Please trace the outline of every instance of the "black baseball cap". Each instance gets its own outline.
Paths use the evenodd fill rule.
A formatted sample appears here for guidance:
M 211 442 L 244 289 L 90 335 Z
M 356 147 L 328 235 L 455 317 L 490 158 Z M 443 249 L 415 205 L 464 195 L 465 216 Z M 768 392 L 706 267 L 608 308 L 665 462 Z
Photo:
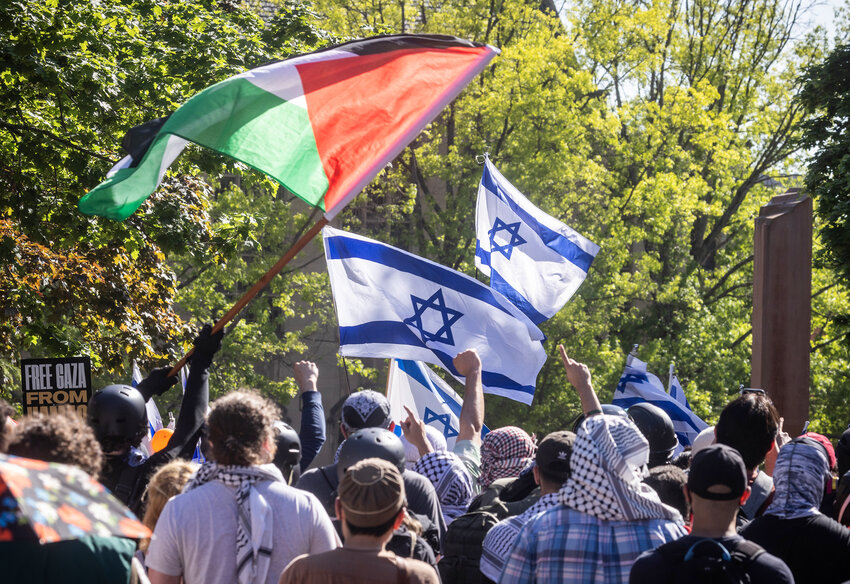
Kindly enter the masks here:
M 540 470 L 550 477 L 565 480 L 570 476 L 570 458 L 576 436 L 573 432 L 565 431 L 557 431 L 547 435 L 538 445 L 535 461 Z
M 702 498 L 712 500 L 728 500 L 739 499 L 746 490 L 748 483 L 746 468 L 740 453 L 728 445 L 717 443 L 706 447 L 697 452 L 691 460 L 687 484 L 690 491 Z M 712 487 L 724 487 L 721 491 Z

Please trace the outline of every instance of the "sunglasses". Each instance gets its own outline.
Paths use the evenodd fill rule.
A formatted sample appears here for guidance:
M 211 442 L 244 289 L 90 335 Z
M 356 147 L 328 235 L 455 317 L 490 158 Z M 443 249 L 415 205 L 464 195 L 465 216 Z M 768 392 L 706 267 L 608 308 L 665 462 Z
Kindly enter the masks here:
M 743 387 L 743 384 L 739 388 L 739 393 L 741 396 L 749 394 L 753 394 L 765 396 L 766 394 L 765 389 Z

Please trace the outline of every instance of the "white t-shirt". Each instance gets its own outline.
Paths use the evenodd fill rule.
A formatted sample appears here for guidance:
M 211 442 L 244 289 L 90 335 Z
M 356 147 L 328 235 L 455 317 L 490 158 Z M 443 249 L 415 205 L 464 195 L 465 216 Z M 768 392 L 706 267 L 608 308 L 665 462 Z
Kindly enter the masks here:
M 175 497 L 167 502 L 157 523 L 146 558 L 146 566 L 161 573 L 173 576 L 182 575 L 186 584 L 233 584 L 237 581 L 236 568 L 236 546 L 237 508 L 234 489 L 216 481 L 212 481 Z M 282 483 L 269 481 L 255 484 L 255 488 L 265 497 L 273 511 L 273 551 L 266 584 L 276 584 L 281 573 L 291 560 L 303 554 L 316 554 L 334 549 L 340 545 L 339 539 L 328 516 L 315 496 Z

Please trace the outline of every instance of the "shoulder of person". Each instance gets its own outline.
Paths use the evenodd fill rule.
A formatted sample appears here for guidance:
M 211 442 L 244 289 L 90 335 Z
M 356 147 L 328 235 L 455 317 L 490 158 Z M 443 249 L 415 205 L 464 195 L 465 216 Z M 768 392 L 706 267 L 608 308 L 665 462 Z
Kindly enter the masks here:
M 395 560 L 398 569 L 404 573 L 405 577 L 404 582 L 420 584 L 440 584 L 440 580 L 434 567 L 420 560 L 408 558 L 401 558 L 396 555 Z

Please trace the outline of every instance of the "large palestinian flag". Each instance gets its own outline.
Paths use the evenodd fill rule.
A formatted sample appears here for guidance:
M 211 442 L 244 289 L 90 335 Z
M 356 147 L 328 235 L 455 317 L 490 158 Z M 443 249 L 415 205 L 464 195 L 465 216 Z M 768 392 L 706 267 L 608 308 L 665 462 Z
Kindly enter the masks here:
M 329 220 L 355 196 L 435 118 L 486 65 L 499 52 L 492 47 L 441 35 L 393 35 L 354 41 L 250 70 L 214 85 L 192 97 L 161 124 L 153 136 L 114 167 L 103 182 L 78 201 L 81 212 L 121 220 L 131 215 L 156 188 L 170 165 L 190 141 L 232 157 L 271 176 L 307 203 L 321 208 Z

